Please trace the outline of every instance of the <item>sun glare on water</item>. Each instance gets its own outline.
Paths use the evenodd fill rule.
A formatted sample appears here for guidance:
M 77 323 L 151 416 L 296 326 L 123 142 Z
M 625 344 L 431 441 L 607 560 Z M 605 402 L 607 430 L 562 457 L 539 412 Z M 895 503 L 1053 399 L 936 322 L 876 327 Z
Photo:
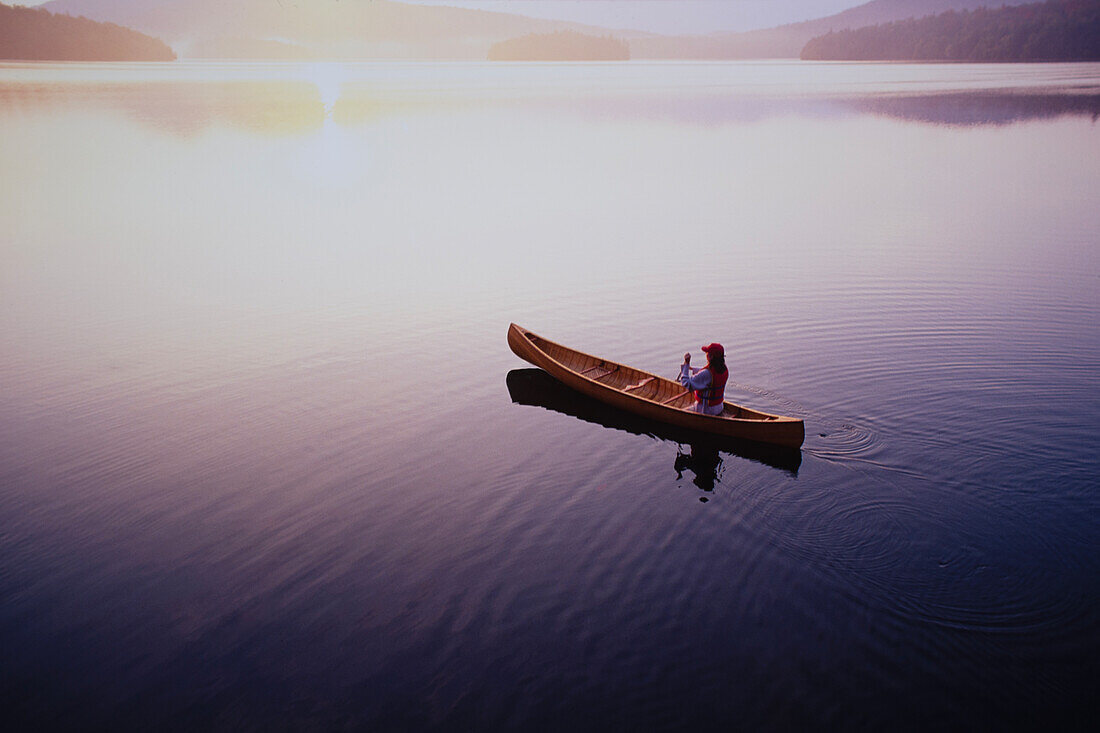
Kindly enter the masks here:
M 333 108 L 340 95 L 341 89 L 347 76 L 347 72 L 343 64 L 335 63 L 315 63 L 307 66 L 304 77 L 315 85 L 319 93 L 325 111 L 326 121 L 330 119 Z

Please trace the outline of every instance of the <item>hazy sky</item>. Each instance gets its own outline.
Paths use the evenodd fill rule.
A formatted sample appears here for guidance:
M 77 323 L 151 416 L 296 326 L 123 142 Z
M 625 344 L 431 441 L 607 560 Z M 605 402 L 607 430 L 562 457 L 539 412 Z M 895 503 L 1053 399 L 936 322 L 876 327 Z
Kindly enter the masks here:
M 536 17 L 570 20 L 613 28 L 638 29 L 664 33 L 702 33 L 721 30 L 745 30 L 775 26 L 785 23 L 827 16 L 849 7 L 863 4 L 868 0 L 399 0 L 424 4 L 447 5 L 510 12 Z M 10 4 L 37 5 L 46 0 L 4 0 Z M 333 2 L 337 0 L 293 0 L 298 3 Z M 346 2 L 364 2 L 368 0 L 342 0 Z

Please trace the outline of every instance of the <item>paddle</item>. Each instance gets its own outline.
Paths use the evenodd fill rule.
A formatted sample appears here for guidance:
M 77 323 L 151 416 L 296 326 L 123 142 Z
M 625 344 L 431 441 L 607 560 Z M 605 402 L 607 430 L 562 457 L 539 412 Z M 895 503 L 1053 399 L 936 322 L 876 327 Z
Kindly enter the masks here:
M 661 403 L 662 406 L 666 405 L 692 393 L 694 390 L 690 387 L 688 387 L 685 392 L 681 393 L 672 398 Z M 685 353 L 684 362 L 684 366 L 688 367 L 690 372 L 690 362 L 691 356 L 689 352 Z

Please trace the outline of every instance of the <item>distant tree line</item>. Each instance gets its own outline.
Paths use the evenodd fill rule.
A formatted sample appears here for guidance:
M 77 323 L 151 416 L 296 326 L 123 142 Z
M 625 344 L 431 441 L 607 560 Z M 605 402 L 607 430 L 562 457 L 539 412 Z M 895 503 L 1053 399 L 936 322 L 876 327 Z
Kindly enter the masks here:
M 1100 0 L 1049 0 L 1044 3 L 960 12 L 950 11 L 933 16 L 829 33 L 809 40 L 800 56 L 807 60 L 891 60 L 997 62 L 1006 61 L 1100 61 Z
M 40 9 L 17 7 L 0 4 L 0 58 L 16 60 L 130 61 L 163 61 L 174 60 L 176 56 L 172 49 L 160 40 L 118 25 L 93 21 L 86 18 L 53 13 Z
M 629 45 L 625 42 L 610 36 L 598 37 L 571 31 L 559 31 L 548 34 L 531 34 L 499 42 L 493 45 L 488 52 L 488 60 L 531 61 L 610 60 L 626 60 L 630 58 Z

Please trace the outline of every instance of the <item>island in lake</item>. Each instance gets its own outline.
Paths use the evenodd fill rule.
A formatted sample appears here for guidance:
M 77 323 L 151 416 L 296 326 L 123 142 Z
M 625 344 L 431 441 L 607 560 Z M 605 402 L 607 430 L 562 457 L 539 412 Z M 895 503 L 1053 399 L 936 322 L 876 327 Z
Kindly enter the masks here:
M 158 39 L 116 24 L 93 21 L 86 18 L 52 13 L 42 9 L 16 7 L 0 4 L 0 58 L 12 60 L 99 61 L 170 61 L 176 59 L 176 55 L 170 47 Z
M 594 36 L 572 31 L 558 31 L 546 34 L 529 34 L 496 43 L 491 46 L 488 53 L 488 59 L 492 61 L 591 61 L 628 60 L 630 56 L 629 46 L 625 41 L 609 36 Z
M 803 49 L 801 58 L 807 60 L 886 60 L 909 61 L 1021 62 L 1030 61 L 1100 61 L 1100 0 L 1048 0 L 1042 3 L 968 11 L 950 11 L 932 16 L 828 33 L 810 40 Z

